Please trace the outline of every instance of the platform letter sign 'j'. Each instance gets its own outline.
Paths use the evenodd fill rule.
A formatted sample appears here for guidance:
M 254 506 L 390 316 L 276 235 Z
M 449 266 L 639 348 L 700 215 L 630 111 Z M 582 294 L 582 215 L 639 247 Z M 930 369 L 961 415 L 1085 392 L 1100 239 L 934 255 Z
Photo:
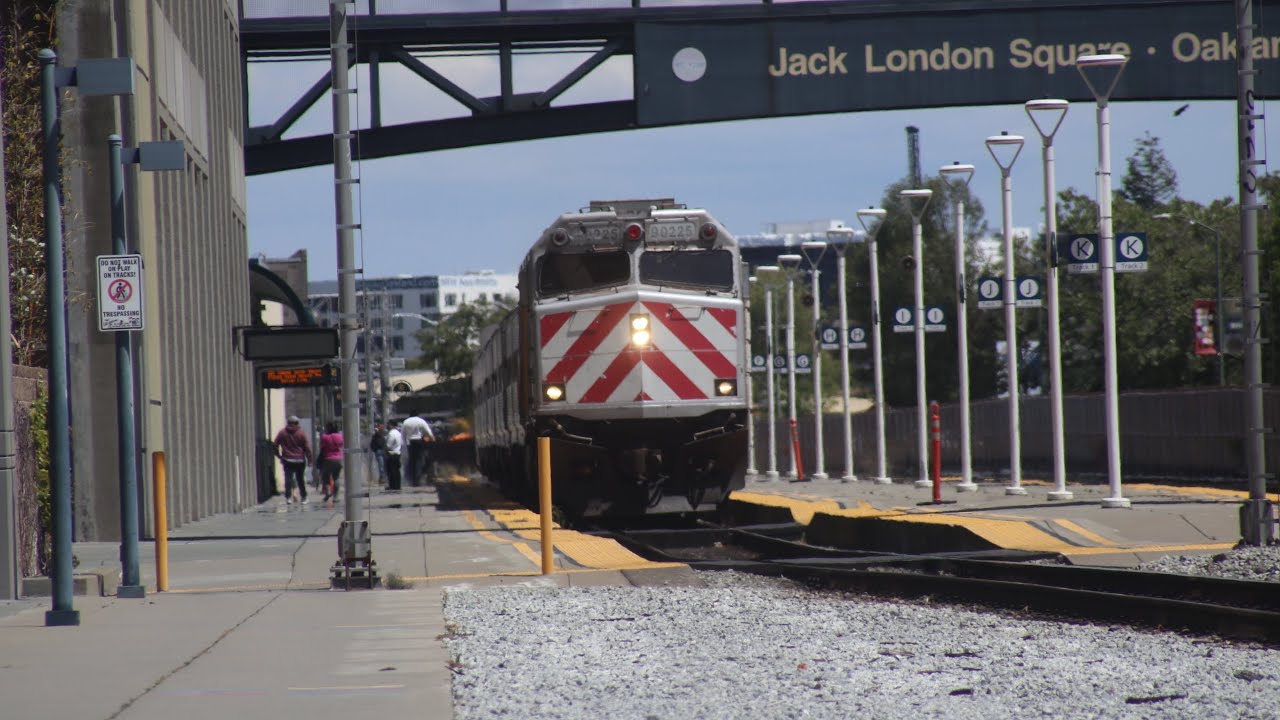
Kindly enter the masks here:
M 144 330 L 141 277 L 142 263 L 141 255 L 128 255 L 103 255 L 97 257 L 99 273 L 98 293 L 99 299 L 99 331 Z

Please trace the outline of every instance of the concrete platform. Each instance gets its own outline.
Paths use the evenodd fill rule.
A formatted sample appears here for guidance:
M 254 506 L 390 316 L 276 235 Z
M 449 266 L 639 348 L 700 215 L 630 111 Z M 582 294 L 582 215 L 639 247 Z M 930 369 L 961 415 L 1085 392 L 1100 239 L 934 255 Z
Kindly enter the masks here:
M 1068 483 L 1071 500 L 1049 500 L 1051 484 L 1039 479 L 1023 480 L 1024 495 L 1007 493 L 1008 483 L 979 482 L 976 491 L 960 492 L 956 488 L 960 478 L 945 478 L 941 488 L 943 504 L 932 504 L 932 488 L 917 488 L 910 481 L 891 484 L 830 479 L 795 482 L 759 476 L 749 478 L 746 489 L 732 497 L 731 507 L 736 519 L 763 522 L 794 520 L 807 525 L 806 539 L 810 542 L 844 548 L 896 552 L 927 552 L 998 549 L 1054 553 L 1074 564 L 1129 567 L 1164 555 L 1217 553 L 1232 548 L 1240 539 L 1238 510 L 1246 494 L 1243 490 L 1208 487 L 1180 487 L 1135 483 L 1121 486 L 1122 496 L 1131 502 L 1128 508 L 1104 507 L 1103 500 L 1112 494 L 1106 484 Z

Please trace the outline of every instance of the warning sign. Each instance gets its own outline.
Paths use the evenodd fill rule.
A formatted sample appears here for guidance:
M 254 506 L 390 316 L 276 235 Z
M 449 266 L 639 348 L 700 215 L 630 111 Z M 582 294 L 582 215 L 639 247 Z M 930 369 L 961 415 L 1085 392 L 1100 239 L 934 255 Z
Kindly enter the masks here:
M 104 331 L 144 330 L 141 276 L 142 263 L 140 255 L 105 255 L 97 257 L 99 273 L 99 330 Z

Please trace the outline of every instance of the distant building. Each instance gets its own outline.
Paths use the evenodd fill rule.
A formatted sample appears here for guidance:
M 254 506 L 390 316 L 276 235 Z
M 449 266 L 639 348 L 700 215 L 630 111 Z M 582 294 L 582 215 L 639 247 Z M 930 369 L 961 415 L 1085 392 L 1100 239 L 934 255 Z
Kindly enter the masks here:
M 385 344 L 389 358 L 415 359 L 422 353 L 416 335 L 423 329 L 455 312 L 464 304 L 478 302 L 515 304 L 517 296 L 517 278 L 515 274 L 500 274 L 490 270 L 479 270 L 457 275 L 428 275 L 357 279 L 357 305 L 366 316 L 370 342 L 375 353 L 381 352 Z M 336 279 L 308 283 L 308 305 L 312 308 L 318 323 L 325 326 L 337 325 L 338 285 Z M 362 356 L 364 352 L 364 338 L 360 337 L 357 347 L 357 355 Z

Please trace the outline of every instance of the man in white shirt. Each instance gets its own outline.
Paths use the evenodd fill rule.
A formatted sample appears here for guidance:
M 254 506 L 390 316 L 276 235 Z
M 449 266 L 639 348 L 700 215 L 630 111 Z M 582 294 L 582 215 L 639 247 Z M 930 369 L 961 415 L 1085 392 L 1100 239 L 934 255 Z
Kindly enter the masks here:
M 427 464 L 427 443 L 435 439 L 429 424 L 417 414 L 405 420 L 403 424 L 403 438 L 409 449 L 408 474 L 408 484 L 415 487 L 421 485 L 421 476 Z
M 388 490 L 397 492 L 401 490 L 401 457 L 404 441 L 397 421 L 392 421 L 386 435 L 385 453 L 386 457 L 386 469 L 388 485 Z

